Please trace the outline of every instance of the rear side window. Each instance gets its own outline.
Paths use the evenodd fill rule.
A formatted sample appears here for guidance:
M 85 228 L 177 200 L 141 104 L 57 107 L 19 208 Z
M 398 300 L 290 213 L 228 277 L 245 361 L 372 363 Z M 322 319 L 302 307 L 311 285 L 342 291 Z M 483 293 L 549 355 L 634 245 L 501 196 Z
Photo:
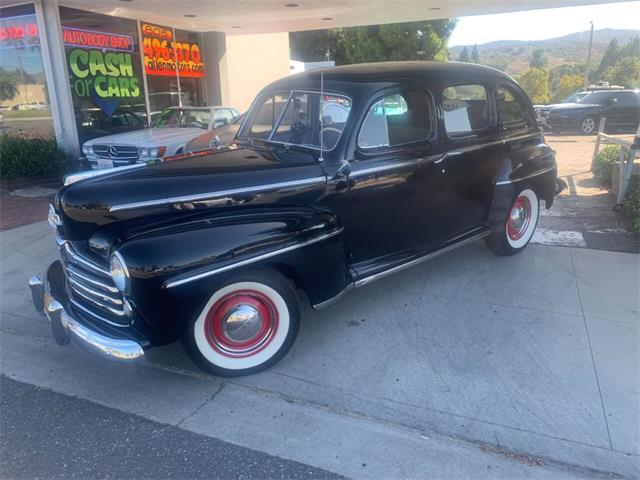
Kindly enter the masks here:
M 432 111 L 430 97 L 425 91 L 409 91 L 387 96 L 372 105 L 361 127 L 358 137 L 358 147 L 365 149 L 396 146 L 428 140 L 432 137 L 433 132 Z
M 497 87 L 496 94 L 496 100 L 498 115 L 500 121 L 503 127 L 508 129 L 515 128 L 520 128 L 529 124 L 529 111 L 521 96 L 508 87 Z
M 486 129 L 490 126 L 490 112 L 487 89 L 481 85 L 470 85 L 459 85 L 446 88 L 443 92 L 443 105 L 445 126 L 448 134 L 453 136 L 474 133 L 478 131 Z

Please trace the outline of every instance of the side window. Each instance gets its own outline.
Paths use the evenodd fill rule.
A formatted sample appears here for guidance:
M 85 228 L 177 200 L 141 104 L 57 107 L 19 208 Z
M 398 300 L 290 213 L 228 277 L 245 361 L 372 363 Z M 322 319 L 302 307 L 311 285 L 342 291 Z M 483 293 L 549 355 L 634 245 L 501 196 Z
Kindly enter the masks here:
M 473 85 L 461 85 L 448 87 L 443 92 L 443 105 L 445 126 L 448 134 L 453 136 L 474 133 L 485 129 L 490 126 L 490 111 L 487 91 L 485 87 L 481 85 Z
M 283 95 L 274 95 L 267 98 L 257 112 L 254 119 L 250 124 L 250 128 L 249 133 L 252 138 L 268 138 L 274 126 L 278 120 L 283 109 L 286 105 L 288 97 Z
M 431 138 L 433 132 L 432 111 L 429 95 L 423 91 L 408 91 L 401 94 L 388 95 L 374 104 L 369 110 L 361 127 L 358 137 L 358 147 L 365 149 L 394 146 L 417 142 L 426 141 Z
M 529 124 L 529 120 L 528 108 L 519 95 L 511 89 L 507 87 L 498 87 L 496 91 L 496 101 L 499 120 L 504 128 L 520 128 Z
M 301 93 L 295 93 L 292 98 L 287 107 L 280 123 L 272 139 L 276 141 L 287 143 L 312 145 L 314 134 L 311 115 L 311 102 L 312 97 L 317 106 L 319 95 L 315 94 Z
M 640 106 L 640 95 L 636 93 L 630 92 L 622 92 L 617 95 L 618 101 L 619 106 Z
M 219 109 L 215 110 L 214 117 L 214 128 L 217 128 L 221 126 L 231 124 L 235 118 L 232 113 L 229 109 L 223 108 L 225 109 Z

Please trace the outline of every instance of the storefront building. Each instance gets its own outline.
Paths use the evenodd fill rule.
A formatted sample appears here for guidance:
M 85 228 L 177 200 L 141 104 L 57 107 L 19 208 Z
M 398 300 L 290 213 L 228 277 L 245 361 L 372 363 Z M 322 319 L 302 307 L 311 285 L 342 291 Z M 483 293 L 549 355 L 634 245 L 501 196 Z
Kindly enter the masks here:
M 216 32 L 196 32 L 173 27 L 169 16 L 164 24 L 71 8 L 49 0 L 36 1 L 0 7 L 0 112 L 2 116 L 1 131 L 33 136 L 55 136 L 61 146 L 71 153 L 78 153 L 80 145 L 88 139 L 143 128 L 150 125 L 165 108 L 175 106 L 229 105 L 243 112 L 261 87 L 289 73 L 287 33 L 230 36 Z

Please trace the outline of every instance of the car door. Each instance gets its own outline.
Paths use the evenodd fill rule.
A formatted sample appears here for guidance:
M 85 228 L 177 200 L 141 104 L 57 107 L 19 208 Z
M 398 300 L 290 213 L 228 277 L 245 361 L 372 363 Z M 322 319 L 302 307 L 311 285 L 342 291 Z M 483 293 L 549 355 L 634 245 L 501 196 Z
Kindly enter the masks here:
M 615 124 L 616 126 L 626 130 L 630 130 L 636 128 L 640 119 L 640 94 L 633 92 L 618 92 L 613 95 L 610 109 L 611 113 L 608 115 L 607 122 L 609 122 L 609 117 L 615 118 Z
M 486 220 L 487 209 L 492 195 L 494 178 L 497 170 L 503 159 L 503 149 L 502 140 L 497 124 L 495 110 L 491 97 L 490 85 L 478 83 L 448 85 L 441 91 L 443 115 L 443 125 L 446 133 L 444 143 L 447 155 L 443 166 L 446 172 L 443 185 L 444 219 L 443 235 L 450 240 L 463 236 L 481 227 Z
M 441 188 L 442 175 L 440 164 L 442 156 L 437 149 L 436 121 L 433 97 L 427 90 L 416 89 L 388 93 L 373 100 L 357 133 L 356 147 L 350 162 L 348 202 L 341 215 L 345 228 L 345 240 L 352 264 L 360 277 L 437 246 L 440 240 L 442 223 Z

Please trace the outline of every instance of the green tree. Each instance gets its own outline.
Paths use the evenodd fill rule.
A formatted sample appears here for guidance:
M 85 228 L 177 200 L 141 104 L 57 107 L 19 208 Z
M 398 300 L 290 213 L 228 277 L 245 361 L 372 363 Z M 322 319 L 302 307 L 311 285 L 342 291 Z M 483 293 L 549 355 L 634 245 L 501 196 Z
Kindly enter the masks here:
M 618 59 L 620 55 L 620 46 L 618 40 L 614 37 L 610 42 L 601 60 L 599 65 L 594 74 L 596 79 L 599 79 L 607 68 L 611 67 Z
M 344 64 L 401 60 L 446 60 L 448 56 L 447 41 L 456 24 L 456 20 L 444 19 L 442 20 L 344 28 L 339 30 L 339 45 L 335 59 L 337 64 Z
M 480 63 L 479 53 L 477 44 L 475 44 L 472 50 L 471 55 L 471 62 L 476 64 Z
M 633 57 L 629 56 L 620 59 L 612 66 L 606 69 L 603 75 L 603 79 L 611 84 L 622 85 L 629 88 L 636 88 L 640 87 L 640 57 Z
M 292 58 L 302 61 L 334 60 L 338 65 L 343 64 L 400 60 L 448 60 L 447 42 L 457 22 L 454 18 L 441 20 L 426 21 L 347 28 L 316 31 L 290 33 L 290 40 Z
M 0 101 L 10 100 L 17 96 L 19 92 L 18 87 L 19 80 L 14 72 L 8 71 L 0 66 Z
M 518 82 L 534 104 L 544 104 L 548 103 L 550 99 L 549 78 L 549 71 L 543 68 L 531 68 L 518 78 Z
M 582 75 L 568 74 L 560 77 L 555 88 L 550 89 L 552 92 L 551 103 L 558 103 L 578 90 L 583 86 L 584 79 Z
M 546 57 L 543 49 L 535 49 L 532 53 L 530 60 L 530 68 L 536 68 L 540 69 L 542 68 L 546 68 L 548 61 Z
M 468 50 L 466 46 L 460 51 L 460 53 L 458 59 L 458 61 L 463 62 L 470 62 L 470 55 Z

